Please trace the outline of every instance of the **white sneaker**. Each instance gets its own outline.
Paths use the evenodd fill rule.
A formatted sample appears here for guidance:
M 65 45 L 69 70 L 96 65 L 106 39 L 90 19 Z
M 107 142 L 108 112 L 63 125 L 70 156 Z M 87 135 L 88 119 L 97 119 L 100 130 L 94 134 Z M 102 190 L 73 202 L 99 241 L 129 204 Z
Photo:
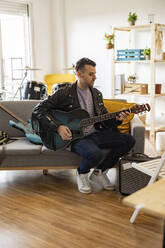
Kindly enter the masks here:
M 111 183 L 107 175 L 106 175 L 108 171 L 109 170 L 107 170 L 103 172 L 99 169 L 94 169 L 94 170 L 91 174 L 89 178 L 91 180 L 96 183 L 101 185 L 101 187 L 102 185 L 104 189 L 109 190 L 114 190 L 115 188 Z
M 92 190 L 89 183 L 88 177 L 88 173 L 84 174 L 79 174 L 77 170 L 77 180 L 78 188 L 81 193 L 85 193 L 87 194 L 92 192 Z

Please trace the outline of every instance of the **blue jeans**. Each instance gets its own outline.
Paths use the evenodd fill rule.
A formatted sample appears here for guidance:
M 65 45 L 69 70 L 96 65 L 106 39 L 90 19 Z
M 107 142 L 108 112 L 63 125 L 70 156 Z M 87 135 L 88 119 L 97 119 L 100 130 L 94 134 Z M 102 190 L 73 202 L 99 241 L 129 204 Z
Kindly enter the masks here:
M 71 147 L 71 151 L 76 153 L 80 155 L 82 159 L 81 163 L 78 169 L 79 174 L 87 173 L 89 172 L 91 168 L 97 167 L 97 168 L 103 170 L 101 171 L 105 171 L 106 169 L 114 167 L 115 165 L 118 161 L 120 157 L 128 153 L 135 144 L 135 140 L 133 136 L 132 135 L 118 132 L 113 132 L 110 130 L 102 130 L 104 131 L 95 132 L 91 134 L 86 136 L 82 139 L 74 142 L 73 143 Z M 103 155 L 101 149 L 110 149 L 110 151 L 104 159 L 103 160 Z

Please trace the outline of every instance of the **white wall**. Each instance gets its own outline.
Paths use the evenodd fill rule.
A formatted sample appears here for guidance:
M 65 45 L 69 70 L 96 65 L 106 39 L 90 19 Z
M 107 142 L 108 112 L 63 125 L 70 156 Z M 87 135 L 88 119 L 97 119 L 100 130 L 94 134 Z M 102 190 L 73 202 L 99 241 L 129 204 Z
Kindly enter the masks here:
M 137 24 L 144 24 L 148 23 L 148 14 L 153 13 L 155 14 L 155 22 L 161 23 L 165 23 L 165 18 L 164 14 L 165 8 L 165 0 L 138 0 L 140 1 L 132 0 L 101 0 L 35 0 L 31 0 L 32 4 L 34 47 L 34 67 L 40 68 L 43 70 L 35 72 L 35 79 L 43 81 L 44 75 L 50 73 L 63 73 L 65 67 L 69 67 L 81 57 L 88 57 L 97 62 L 97 79 L 95 85 L 102 91 L 104 98 L 110 98 L 111 85 L 110 81 L 111 69 L 111 55 L 112 51 L 105 49 L 105 43 L 104 36 L 105 32 L 110 32 L 112 26 L 128 26 L 127 19 L 129 11 L 137 12 L 138 18 Z M 158 69 L 157 75 L 161 76 L 158 80 L 158 82 L 165 82 L 164 73 L 161 73 L 164 69 L 164 65 L 160 65 L 160 73 Z M 144 73 L 144 83 L 147 79 L 147 73 Z M 121 42 L 125 42 L 123 38 Z M 137 67 L 137 71 L 141 71 Z
M 35 80 L 43 82 L 44 75 L 52 72 L 53 59 L 52 52 L 53 48 L 52 39 L 52 17 L 51 13 L 52 5 L 52 0 L 24 0 L 24 2 L 31 3 L 32 9 L 31 7 L 32 25 L 32 34 L 33 40 L 32 38 L 33 56 L 33 67 L 35 68 L 39 68 L 42 70 L 38 71 L 34 71 L 34 76 L 33 80 Z
M 102 91 L 105 98 L 109 98 L 111 96 L 110 91 L 110 69 L 111 65 L 110 63 L 111 51 L 105 49 L 105 43 L 104 36 L 105 32 L 110 32 L 112 26 L 124 26 L 128 25 L 127 19 L 129 11 L 137 12 L 138 18 L 137 24 L 144 24 L 148 23 L 148 14 L 153 13 L 155 14 L 155 22 L 165 23 L 165 17 L 164 13 L 165 9 L 165 0 L 144 0 L 146 1 L 140 0 L 139 1 L 133 0 L 123 0 L 125 1 L 117 0 L 82 0 L 65 0 L 65 22 L 66 30 L 67 66 L 69 66 L 73 63 L 78 59 L 85 56 L 90 58 L 96 61 L 97 65 L 97 74 L 98 78 L 95 85 L 100 85 L 100 90 Z
M 111 55 L 112 51 L 105 49 L 106 42 L 104 39 L 105 32 L 110 32 L 112 26 L 128 26 L 127 19 L 129 11 L 136 12 L 138 16 L 138 20 L 136 24 L 144 24 L 148 23 L 148 14 L 153 13 L 155 14 L 155 23 L 160 23 L 165 24 L 165 0 L 123 0 L 68 0 L 23 0 L 26 2 L 31 1 L 32 5 L 33 31 L 34 65 L 35 68 L 40 68 L 43 70 L 34 72 L 34 80 L 43 81 L 44 75 L 51 73 L 64 73 L 64 67 L 70 67 L 79 59 L 82 57 L 88 57 L 94 60 L 97 64 L 97 79 L 95 83 L 96 87 L 103 93 L 104 98 L 111 98 Z M 165 120 L 164 109 L 165 101 L 159 98 L 156 104 L 159 108 L 157 119 L 164 122 Z M 156 72 L 158 83 L 164 83 L 163 88 L 165 88 L 164 64 L 161 64 Z M 142 73 L 144 82 L 147 82 L 149 73 L 147 73 L 148 68 L 145 68 L 144 73 Z M 143 45 L 148 44 L 148 41 L 144 35 L 143 40 Z M 122 38 L 122 42 L 125 46 L 126 39 Z M 141 72 L 141 68 L 137 68 L 137 72 Z M 149 99 L 143 99 L 146 101 Z
M 111 67 L 110 61 L 112 51 L 105 49 L 105 43 L 104 36 L 105 32 L 110 32 L 112 26 L 123 26 L 128 25 L 127 18 L 129 11 L 137 12 L 138 18 L 137 24 L 143 24 L 148 23 L 148 13 L 155 13 L 155 22 L 165 23 L 165 18 L 164 14 L 165 8 L 165 0 L 144 0 L 146 1 L 126 0 L 122 1 L 118 0 L 69 0 L 31 0 L 32 4 L 33 28 L 34 42 L 33 40 L 34 50 L 34 67 L 40 68 L 43 70 L 35 72 L 35 79 L 42 81 L 45 74 L 52 73 L 57 73 L 64 72 L 64 67 L 69 67 L 81 57 L 88 57 L 96 61 L 97 65 L 97 79 L 96 84 L 102 92 L 105 98 L 111 97 L 110 91 L 111 87 L 110 83 Z M 159 81 L 163 79 L 162 77 Z
M 67 58 L 66 43 L 65 21 L 64 1 L 65 0 L 52 0 L 52 13 L 51 11 L 52 17 L 52 36 L 53 34 L 52 41 L 52 54 L 53 60 L 52 69 L 52 73 L 59 73 L 64 72 L 63 69 L 66 65 Z
M 111 61 L 112 51 L 105 49 L 106 42 L 104 39 L 104 34 L 111 31 L 111 26 L 127 26 L 128 24 L 127 20 L 129 11 L 136 12 L 138 16 L 137 25 L 142 24 L 148 24 L 148 14 L 155 13 L 155 23 L 160 23 L 165 24 L 165 17 L 164 13 L 165 9 L 165 0 L 138 0 L 123 0 L 125 1 L 117 0 L 63 0 L 52 0 L 54 3 L 53 7 L 54 11 L 61 10 L 57 14 L 61 17 L 53 21 L 54 29 L 53 58 L 54 64 L 53 62 L 54 73 L 59 72 L 64 72 L 63 67 L 69 67 L 79 59 L 82 57 L 88 57 L 94 60 L 97 64 L 97 79 L 95 83 L 96 87 L 103 93 L 104 98 L 111 98 Z M 157 112 L 156 118 L 157 122 L 165 122 L 164 108 L 165 103 L 164 99 L 159 98 L 156 103 L 160 111 Z M 139 75 L 139 81 L 147 83 L 150 78 L 149 68 L 138 66 L 136 71 Z M 156 72 L 157 76 L 157 83 L 163 83 L 163 89 L 165 89 L 164 64 L 160 65 Z M 143 48 L 149 44 L 149 40 L 145 34 L 142 38 L 143 42 L 139 48 Z M 124 49 L 126 48 L 126 38 L 122 37 L 120 46 Z M 145 99 L 140 98 L 136 99 L 129 99 L 136 102 L 140 101 L 143 102 L 147 102 L 148 98 Z M 122 70 L 126 72 L 126 67 Z M 63 24 L 61 19 L 63 15 Z M 165 31 L 164 33 L 164 42 L 165 40 Z
M 64 72 L 63 69 L 66 65 L 67 54 L 66 50 L 65 23 L 64 4 L 64 0 L 23 0 L 24 2 L 31 3 L 31 9 L 32 35 L 33 59 L 34 64 L 33 65 L 34 68 L 41 68 L 41 70 L 34 72 L 34 80 L 43 81 L 45 74 L 50 74 Z

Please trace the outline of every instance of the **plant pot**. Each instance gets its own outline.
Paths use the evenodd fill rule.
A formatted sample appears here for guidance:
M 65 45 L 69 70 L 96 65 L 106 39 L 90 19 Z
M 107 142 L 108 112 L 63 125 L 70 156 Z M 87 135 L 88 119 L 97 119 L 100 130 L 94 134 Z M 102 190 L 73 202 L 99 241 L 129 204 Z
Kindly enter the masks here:
M 159 84 L 155 84 L 155 94 L 161 94 L 161 86 L 163 85 Z
M 106 45 L 106 49 L 113 49 L 114 48 L 114 44 L 111 43 L 107 43 Z
M 131 79 L 133 80 L 128 80 L 128 83 L 132 83 L 130 84 L 136 83 L 136 78 L 135 80 Z
M 150 55 L 146 55 L 145 58 L 146 60 L 150 60 Z
M 135 21 L 129 21 L 130 26 L 134 26 L 135 25 Z
M 165 60 L 165 52 L 163 52 L 162 55 L 162 60 Z

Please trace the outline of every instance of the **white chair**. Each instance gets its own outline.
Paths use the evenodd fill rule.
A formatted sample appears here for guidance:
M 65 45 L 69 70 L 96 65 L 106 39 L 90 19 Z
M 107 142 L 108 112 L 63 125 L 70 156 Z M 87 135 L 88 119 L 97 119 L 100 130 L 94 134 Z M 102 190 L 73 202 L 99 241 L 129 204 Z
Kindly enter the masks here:
M 159 179 L 165 177 L 165 165 L 164 167 L 165 161 L 165 151 L 160 159 L 152 160 L 146 162 L 140 163 L 132 163 L 132 167 L 150 176 L 151 176 L 151 178 L 147 186 L 151 185 L 154 181 L 155 183 L 156 179 Z M 138 214 L 143 206 L 139 205 L 137 205 L 135 210 L 134 211 L 133 215 L 131 216 L 130 221 L 131 223 L 135 223 L 134 222 Z

